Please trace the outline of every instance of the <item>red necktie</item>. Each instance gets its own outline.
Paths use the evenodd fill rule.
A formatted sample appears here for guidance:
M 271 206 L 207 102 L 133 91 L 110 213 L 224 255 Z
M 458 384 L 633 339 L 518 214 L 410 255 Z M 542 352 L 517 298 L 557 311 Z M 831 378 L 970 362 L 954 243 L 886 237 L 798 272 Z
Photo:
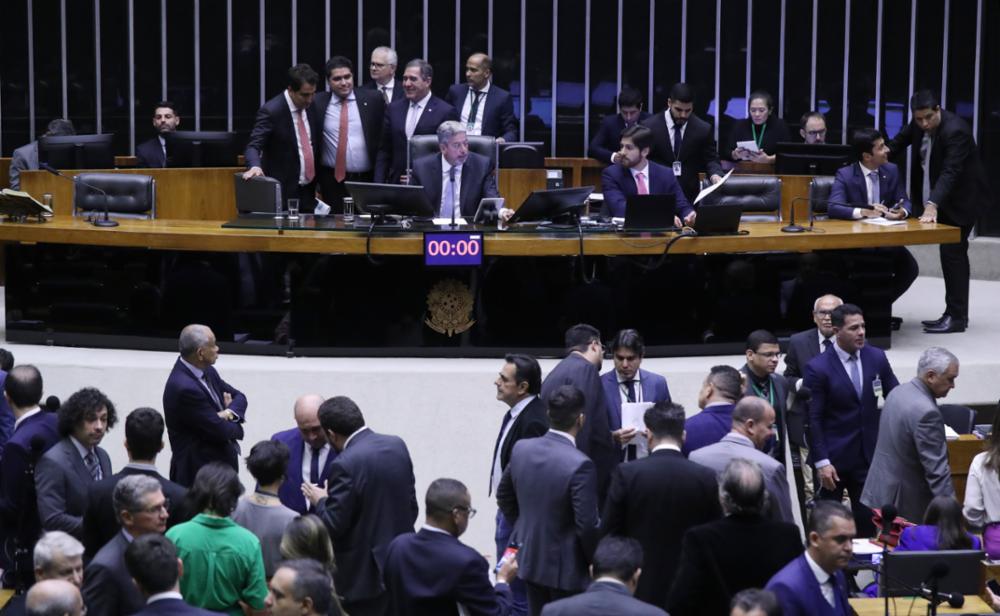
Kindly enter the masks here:
M 636 179 L 638 192 L 639 195 L 645 195 L 649 194 L 649 192 L 645 180 L 644 175 L 641 171 L 635 175 Z
M 307 184 L 311 182 L 315 176 L 315 169 L 312 148 L 304 121 L 305 109 L 299 109 L 296 121 L 300 145 L 303 153 L 304 169 L 304 177 Z
M 346 98 L 342 98 L 340 106 L 339 129 L 338 142 L 335 163 L 335 179 L 339 182 L 343 182 L 346 177 L 346 160 L 348 136 L 348 123 L 349 115 L 348 102 Z

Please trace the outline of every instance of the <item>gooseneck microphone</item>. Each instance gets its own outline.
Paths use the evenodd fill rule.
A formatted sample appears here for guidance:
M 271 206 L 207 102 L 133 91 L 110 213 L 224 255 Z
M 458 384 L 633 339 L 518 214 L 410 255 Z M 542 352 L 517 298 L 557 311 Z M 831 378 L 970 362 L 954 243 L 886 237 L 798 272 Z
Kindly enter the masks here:
M 881 563 L 882 573 L 884 580 L 883 587 L 887 592 L 883 592 L 884 598 L 884 610 L 885 616 L 889 616 L 889 594 L 887 591 L 889 587 L 888 582 L 889 578 L 888 573 L 888 541 L 891 535 L 895 518 L 898 516 L 898 511 L 896 506 L 892 502 L 882 506 L 881 511 L 882 528 L 878 539 L 882 542 L 882 552 Z
M 118 227 L 119 223 L 109 218 L 108 199 L 108 195 L 106 191 L 97 186 L 83 181 L 75 176 L 71 177 L 66 175 L 45 162 L 40 162 L 40 168 L 52 174 L 77 184 L 85 186 L 103 195 L 103 218 L 99 218 L 95 217 L 89 221 L 91 224 L 98 227 Z

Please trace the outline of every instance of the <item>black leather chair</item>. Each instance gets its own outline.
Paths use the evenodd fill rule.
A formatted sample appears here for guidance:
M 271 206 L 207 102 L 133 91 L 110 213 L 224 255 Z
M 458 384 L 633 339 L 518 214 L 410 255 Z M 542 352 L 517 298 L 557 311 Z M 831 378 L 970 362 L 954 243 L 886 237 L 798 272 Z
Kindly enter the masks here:
M 545 167 L 545 162 L 544 155 L 539 146 L 542 144 L 526 143 L 507 143 L 500 146 L 500 163 L 502 168 L 511 169 L 541 169 Z
M 976 412 L 967 406 L 955 404 L 938 405 L 945 424 L 949 426 L 960 434 L 968 434 L 972 433 L 975 423 Z
M 410 160 L 412 161 L 429 154 L 435 154 L 440 152 L 437 135 L 415 135 L 410 140 Z M 479 136 L 469 135 L 468 138 L 470 151 L 488 157 L 495 169 L 497 166 L 497 149 L 496 138 L 489 136 Z
M 155 181 L 152 176 L 135 174 L 93 173 L 81 173 L 76 176 L 79 181 L 75 181 L 73 215 L 80 213 L 103 212 L 106 205 L 109 214 L 124 218 L 155 218 Z M 97 190 L 93 187 L 103 190 L 106 195 Z
M 817 176 L 811 180 L 809 188 L 808 197 L 812 206 L 813 215 L 815 219 L 828 219 L 828 203 L 834 182 L 834 176 Z
M 737 204 L 741 206 L 743 213 L 742 220 L 748 222 L 771 221 L 781 221 L 781 199 L 782 179 L 772 176 L 737 176 L 733 175 L 721 186 L 701 202 L 700 207 L 724 204 Z M 711 184 L 707 178 L 702 183 L 703 188 Z

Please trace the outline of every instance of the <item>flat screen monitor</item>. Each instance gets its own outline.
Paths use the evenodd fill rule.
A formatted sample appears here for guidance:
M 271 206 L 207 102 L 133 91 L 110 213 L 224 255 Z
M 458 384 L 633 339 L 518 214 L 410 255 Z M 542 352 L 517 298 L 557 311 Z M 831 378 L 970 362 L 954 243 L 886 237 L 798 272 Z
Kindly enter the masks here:
M 578 216 L 588 197 L 594 190 L 594 186 L 533 191 L 517 210 L 508 222 L 510 224 L 521 222 L 544 221 L 558 221 L 562 219 L 571 219 Z
M 114 167 L 114 158 L 112 143 L 114 137 L 112 133 L 102 134 L 43 136 L 38 140 L 39 162 L 45 163 L 57 169 L 110 169 Z
M 923 584 L 930 586 L 929 582 L 934 568 L 944 575 L 937 582 L 938 593 L 957 593 L 965 595 L 976 595 L 980 593 L 983 583 L 983 571 L 982 562 L 985 558 L 985 552 L 978 550 L 944 550 L 942 551 L 918 551 L 892 552 L 887 555 L 888 587 L 888 596 L 914 596 L 913 589 Z M 886 580 L 882 578 L 883 593 L 886 592 Z
M 237 167 L 237 156 L 236 137 L 235 133 L 222 131 L 174 131 L 166 135 L 167 166 L 180 168 L 201 167 Z
M 855 156 L 851 147 L 847 145 L 837 144 L 811 144 L 792 142 L 777 143 L 775 169 L 776 173 L 784 175 L 834 175 L 839 168 L 854 162 Z
M 360 213 L 378 216 L 397 215 L 407 217 L 432 218 L 436 211 L 430 202 L 422 186 L 353 182 L 345 182 L 345 186 L 353 199 Z

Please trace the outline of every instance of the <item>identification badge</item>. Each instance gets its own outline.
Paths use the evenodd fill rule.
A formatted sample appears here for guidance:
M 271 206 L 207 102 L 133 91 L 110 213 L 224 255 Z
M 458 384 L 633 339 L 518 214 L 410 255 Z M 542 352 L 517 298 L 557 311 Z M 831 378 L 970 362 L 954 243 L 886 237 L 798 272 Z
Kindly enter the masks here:
M 877 375 L 872 382 L 875 397 L 878 398 L 882 397 L 883 390 L 882 389 L 882 383 L 879 377 Z
M 678 177 L 682 175 L 682 163 L 678 160 L 674 161 L 672 167 L 674 175 Z

